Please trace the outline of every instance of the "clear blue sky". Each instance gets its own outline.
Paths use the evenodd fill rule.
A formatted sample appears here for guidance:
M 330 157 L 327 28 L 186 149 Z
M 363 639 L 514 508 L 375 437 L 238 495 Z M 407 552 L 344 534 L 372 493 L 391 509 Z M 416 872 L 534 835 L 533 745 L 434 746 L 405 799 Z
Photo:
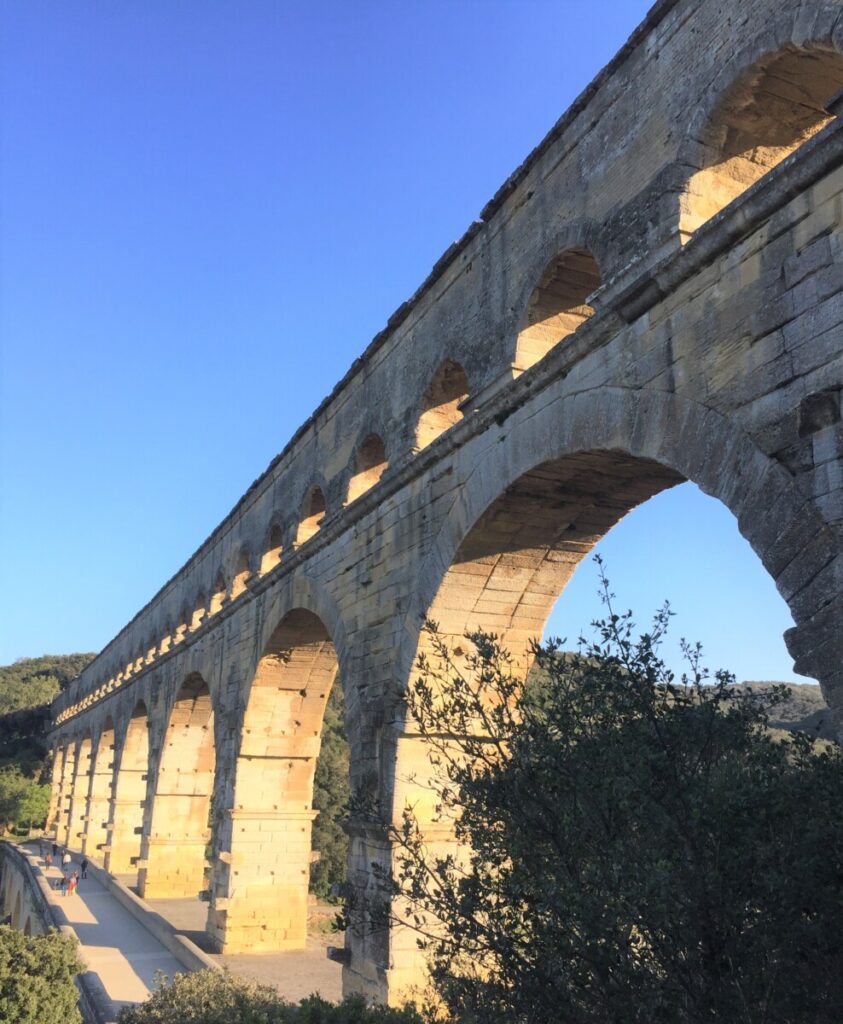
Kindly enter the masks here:
M 110 3 L 9 1 L 2 6 L 2 265 L 2 591 L 0 659 L 102 647 L 198 546 L 489 198 L 642 19 L 647 0 L 378 0 L 288 2 L 141 0 Z M 713 664 L 731 666 L 740 677 L 795 679 L 781 636 L 791 618 L 727 511 L 688 485 L 649 503 L 617 528 L 604 544 L 615 591 L 644 618 L 666 596 L 678 610 L 676 631 L 703 639 Z M 594 567 L 586 564 L 560 601 L 549 628 L 574 637 L 596 612 Z

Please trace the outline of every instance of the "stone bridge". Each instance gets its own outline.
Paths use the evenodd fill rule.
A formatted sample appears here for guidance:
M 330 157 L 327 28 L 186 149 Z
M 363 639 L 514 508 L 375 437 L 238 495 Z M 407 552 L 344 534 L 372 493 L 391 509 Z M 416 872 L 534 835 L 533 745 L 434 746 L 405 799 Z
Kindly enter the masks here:
M 520 663 L 578 562 L 623 515 L 665 488 L 689 479 L 727 506 L 788 604 L 795 624 L 785 638 L 798 672 L 819 680 L 831 708 L 843 712 L 842 590 L 843 452 L 843 166 L 843 7 L 838 0 L 661 0 L 626 45 L 515 172 L 216 530 L 55 703 L 51 736 L 55 757 L 53 818 L 61 840 L 100 856 L 115 874 L 137 869 L 140 891 L 150 897 L 210 893 L 207 929 L 218 949 L 285 950 L 304 943 L 314 771 L 326 698 L 336 678 L 345 692 L 352 784 L 377 797 L 385 821 L 398 820 L 407 801 L 424 817 L 426 750 L 403 717 L 401 699 L 424 639 L 420 625 L 430 615 L 457 646 L 467 628 L 500 632 Z M 419 975 L 414 936 L 397 927 L 346 935 L 345 988 L 392 1000 Z M 366 892 L 373 862 L 390 865 L 385 829 L 351 820 L 349 882 Z

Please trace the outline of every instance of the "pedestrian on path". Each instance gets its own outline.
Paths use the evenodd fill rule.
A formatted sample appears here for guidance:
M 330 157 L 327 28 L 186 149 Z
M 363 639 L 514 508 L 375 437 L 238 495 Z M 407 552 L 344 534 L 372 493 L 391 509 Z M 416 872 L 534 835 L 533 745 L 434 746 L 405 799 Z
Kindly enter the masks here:
M 52 855 L 54 858 L 57 856 L 59 847 L 58 846 L 56 842 L 52 842 Z
M 48 870 L 52 867 L 53 858 L 52 854 L 48 851 L 44 857 L 44 861 L 46 869 Z
M 77 887 L 78 881 L 75 873 L 70 878 L 67 883 L 67 894 L 72 896 L 75 892 Z
M 65 875 L 69 873 L 72 863 L 72 859 L 69 851 L 66 850 L 62 858 L 62 868 Z
M 61 892 L 63 896 L 67 895 L 68 880 L 67 876 L 63 874 L 59 883 L 59 887 Z
M 87 858 L 83 858 L 80 864 L 81 872 L 81 878 L 86 880 L 87 876 L 87 871 L 89 864 Z

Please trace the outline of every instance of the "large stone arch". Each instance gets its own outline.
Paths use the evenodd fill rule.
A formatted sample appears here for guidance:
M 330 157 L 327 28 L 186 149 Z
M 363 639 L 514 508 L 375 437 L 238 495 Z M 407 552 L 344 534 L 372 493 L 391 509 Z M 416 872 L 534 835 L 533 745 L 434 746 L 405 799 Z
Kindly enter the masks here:
M 839 4 L 826 3 L 807 10 L 796 5 L 769 21 L 720 68 L 700 97 L 699 103 L 691 115 L 688 130 L 677 160 L 686 186 L 678 195 L 679 207 L 677 211 L 680 238 L 687 238 L 694 230 L 740 194 L 741 188 L 725 201 L 715 201 L 710 211 L 693 209 L 693 179 L 706 169 L 711 147 L 710 133 L 722 104 L 747 75 L 758 77 L 763 64 L 789 51 L 807 55 L 817 52 L 836 55 L 839 68 L 843 71 L 843 26 Z M 763 172 L 747 182 L 746 189 L 762 177 Z M 706 181 L 702 178 L 696 187 L 706 187 Z M 831 98 L 835 90 L 831 89 L 827 99 Z
M 239 702 L 237 738 L 230 749 L 231 761 L 225 770 L 229 785 L 216 787 L 217 796 L 225 802 L 219 818 L 215 864 L 217 868 L 207 928 L 214 944 L 228 952 L 303 948 L 306 941 L 308 888 L 311 856 L 311 826 L 316 814 L 312 807 L 314 770 L 321 743 L 322 720 L 330 689 L 342 672 L 346 649 L 346 636 L 339 610 L 325 590 L 307 577 L 293 578 L 284 596 L 265 615 L 259 639 L 259 654 Z
M 589 452 L 615 452 L 655 463 L 698 485 L 704 492 L 721 500 L 735 516 L 739 527 L 789 605 L 797 627 L 786 636 L 791 653 L 811 646 L 796 639 L 812 632 L 814 624 L 827 606 L 840 602 L 840 531 L 826 524 L 795 478 L 776 461 L 768 457 L 734 421 L 703 405 L 670 393 L 607 387 L 561 399 L 538 416 L 507 424 L 507 444 L 488 446 L 474 464 L 419 573 L 415 598 L 402 624 L 406 641 L 400 644 L 399 678 L 405 678 L 414 660 L 419 629 L 460 546 L 478 519 L 508 487 L 541 463 Z M 840 679 L 805 655 L 797 660 L 797 672 L 817 678 L 833 708 L 842 702 L 834 696 Z
M 207 868 L 208 846 L 211 836 L 210 815 L 215 773 L 216 747 L 214 740 L 215 710 L 209 684 L 200 673 L 194 671 L 186 674 L 174 695 L 160 747 L 154 788 L 148 787 L 152 803 L 148 816 L 149 830 L 143 836 L 138 884 L 141 894 L 147 898 L 180 897 L 195 897 L 209 886 Z
M 526 416 L 506 425 L 506 444 L 487 445 L 476 460 L 466 456 L 467 475 L 418 576 L 417 590 L 396 648 L 395 679 L 403 687 L 411 676 L 415 659 L 427 642 L 421 628 L 426 617 L 438 619 L 445 638 L 458 643 L 465 629 L 488 629 L 501 635 L 517 660 L 525 656 L 529 637 L 540 635 L 546 618 L 577 563 L 624 514 L 662 489 L 688 479 L 726 505 L 790 607 L 796 625 L 787 638 L 789 646 L 823 652 L 823 661 L 806 657 L 797 663 L 798 671 L 818 677 L 830 705 L 840 714 L 843 637 L 830 623 L 839 622 L 843 589 L 839 536 L 823 520 L 792 476 L 759 448 L 733 421 L 702 405 L 666 392 L 605 388 L 560 399 L 537 416 Z M 427 751 L 398 706 L 381 783 L 381 800 L 395 824 L 409 804 L 422 824 L 431 828 L 430 849 L 440 855 L 450 846 L 447 831 L 434 827 L 435 809 L 427 784 L 430 770 Z M 385 950 L 366 934 L 351 939 L 357 955 L 389 965 L 389 991 L 402 991 L 419 980 L 421 963 L 414 935 L 393 929 Z M 388 869 L 391 855 L 384 844 L 381 861 Z

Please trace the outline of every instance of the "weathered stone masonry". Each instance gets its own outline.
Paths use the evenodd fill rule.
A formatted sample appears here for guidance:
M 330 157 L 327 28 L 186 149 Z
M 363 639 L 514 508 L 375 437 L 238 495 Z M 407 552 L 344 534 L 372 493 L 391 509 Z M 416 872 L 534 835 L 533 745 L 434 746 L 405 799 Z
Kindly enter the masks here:
M 843 418 L 843 126 L 832 98 L 843 88 L 843 5 L 813 0 L 662 0 L 624 48 L 513 176 L 210 538 L 55 703 L 53 819 L 62 838 L 104 858 L 111 871 L 137 870 L 144 893 L 192 895 L 210 888 L 208 930 L 220 948 L 282 950 L 304 943 L 314 767 L 327 692 L 338 674 L 346 695 L 353 784 L 376 795 L 385 816 L 397 819 L 408 800 L 424 818 L 426 750 L 402 717 L 400 701 L 421 643 L 420 624 L 428 614 L 454 639 L 477 626 L 501 633 L 522 660 L 577 563 L 621 516 L 665 487 L 690 479 L 727 506 L 789 605 L 795 625 L 786 638 L 798 672 L 818 679 L 832 708 L 843 710 L 842 630 Z M 393 1000 L 420 976 L 413 935 L 365 929 L 347 935 L 346 988 Z M 349 879 L 360 893 L 370 889 L 372 861 L 388 866 L 391 853 L 383 828 L 352 821 Z

